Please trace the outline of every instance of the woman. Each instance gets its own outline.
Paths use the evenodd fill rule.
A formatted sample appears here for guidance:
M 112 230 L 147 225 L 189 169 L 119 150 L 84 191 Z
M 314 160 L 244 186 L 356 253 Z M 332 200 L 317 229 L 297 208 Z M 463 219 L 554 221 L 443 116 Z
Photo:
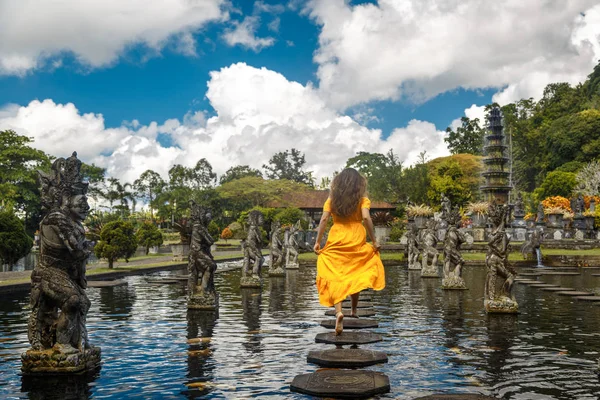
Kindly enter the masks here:
M 331 185 L 330 197 L 325 202 L 314 249 L 318 255 L 316 284 L 319 294 L 319 302 L 325 306 L 335 306 L 336 316 L 335 334 L 340 335 L 343 330 L 343 321 L 342 302 L 349 294 L 351 297 L 351 317 L 357 318 L 357 307 L 360 291 L 369 288 L 380 290 L 385 287 L 385 274 L 379 254 L 380 245 L 376 241 L 373 224 L 369 214 L 370 200 L 365 196 L 367 183 L 365 178 L 352 168 L 347 168 L 335 177 Z M 330 230 L 326 245 L 321 249 L 320 244 L 330 216 L 333 216 L 333 225 Z M 366 230 L 368 232 L 373 244 L 366 243 Z

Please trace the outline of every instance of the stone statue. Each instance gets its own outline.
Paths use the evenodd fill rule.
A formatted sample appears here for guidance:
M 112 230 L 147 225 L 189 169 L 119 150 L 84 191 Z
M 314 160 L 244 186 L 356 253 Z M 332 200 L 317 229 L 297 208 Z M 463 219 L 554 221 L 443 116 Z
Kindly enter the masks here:
M 499 205 L 494 202 L 490 205 L 489 212 L 489 219 L 493 225 L 488 246 L 485 262 L 488 270 L 486 280 L 484 292 L 484 304 L 485 308 L 488 313 L 518 313 L 518 304 L 512 294 L 512 286 L 516 273 L 513 268 L 508 265 L 509 243 L 505 228 L 506 224 L 506 216 L 510 208 L 506 205 Z M 498 276 L 505 279 L 499 293 L 496 292 L 496 282 Z
M 419 255 L 419 247 L 418 238 L 419 232 L 414 224 L 409 227 L 407 232 L 408 266 L 408 270 L 421 270 L 422 266 L 418 261 Z
M 40 258 L 31 275 L 31 312 L 28 324 L 28 338 L 32 348 L 22 355 L 22 369 L 25 374 L 38 373 L 76 373 L 95 368 L 99 365 L 101 353 L 99 348 L 90 345 L 86 326 L 86 316 L 91 304 L 86 294 L 86 262 L 91 252 L 92 245 L 85 237 L 85 232 L 82 223 L 89 211 L 87 196 L 88 184 L 83 181 L 80 173 L 81 163 L 75 152 L 68 159 L 60 158 L 54 161 L 51 172 L 47 174 L 40 172 L 42 213 L 43 217 L 40 225 Z
M 438 277 L 437 265 L 437 261 L 439 253 L 436 247 L 438 242 L 436 229 L 437 225 L 435 220 L 431 219 L 427 221 L 426 228 L 421 233 L 421 237 L 420 244 L 422 260 L 422 268 L 421 277 Z
M 451 204 L 450 199 L 444 194 L 446 193 L 442 193 L 441 198 L 441 210 L 442 214 L 441 219 L 446 220 L 451 211 Z
M 243 249 L 244 255 L 244 261 L 242 273 L 242 277 L 240 283 L 241 287 L 261 287 L 261 269 L 264 262 L 264 258 L 262 255 L 262 235 L 260 229 L 263 223 L 263 214 L 257 210 L 252 210 L 248 215 L 248 221 L 249 225 L 247 237 L 244 243 Z
M 595 206 L 596 208 L 595 199 L 594 197 L 591 197 L 590 202 L 589 211 L 593 213 L 595 212 Z
M 270 249 L 270 259 L 271 263 L 269 271 L 269 276 L 285 276 L 285 271 L 283 267 L 284 263 L 284 259 L 283 254 L 284 246 L 281 237 L 281 225 L 280 221 L 273 221 L 271 225 L 271 230 L 270 237 L 271 235 Z
M 218 295 L 216 292 L 214 284 L 214 277 L 217 267 L 210 249 L 214 242 L 213 238 L 208 231 L 208 226 L 212 219 L 211 210 L 207 208 L 190 201 L 191 211 L 191 221 L 192 231 L 188 267 L 188 308 L 192 309 L 215 310 L 218 306 Z
M 544 208 L 542 203 L 539 203 L 537 211 L 537 216 L 536 221 L 537 225 L 543 225 L 544 223 Z
M 523 201 L 522 195 L 519 191 L 514 207 L 514 211 L 513 213 L 515 217 L 521 217 L 525 216 L 524 202 Z
M 541 231 L 538 229 L 534 229 L 531 233 L 529 237 L 523 244 L 520 250 L 522 255 L 524 259 L 528 259 L 531 254 L 535 260 L 537 255 L 540 250 L 542 239 Z
M 579 194 L 576 200 L 576 208 L 573 210 L 576 215 L 576 217 L 582 217 L 582 214 L 585 210 L 585 205 L 583 197 L 581 194 Z
M 300 229 L 300 221 L 299 221 L 291 227 L 289 231 L 287 236 L 286 247 L 286 269 L 298 269 L 299 267 L 298 261 L 299 249 L 300 246 L 297 239 L 296 234 Z
M 461 221 L 461 215 L 457 206 L 447 216 L 448 229 L 444 241 L 444 277 L 442 283 L 442 289 L 467 289 L 464 279 L 462 277 L 462 269 L 464 262 L 460 250 L 461 245 L 466 242 L 466 237 L 459 229 Z

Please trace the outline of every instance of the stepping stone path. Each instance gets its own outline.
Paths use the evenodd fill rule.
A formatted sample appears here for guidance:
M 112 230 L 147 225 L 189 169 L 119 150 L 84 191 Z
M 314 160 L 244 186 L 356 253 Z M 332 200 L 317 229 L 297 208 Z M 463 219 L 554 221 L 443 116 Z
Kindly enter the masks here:
M 88 281 L 87 283 L 87 287 L 90 288 L 98 288 L 109 287 L 124 286 L 128 284 L 127 281 L 123 280 L 114 280 L 112 281 Z
M 356 345 L 375 343 L 383 340 L 382 336 L 371 332 L 359 332 L 347 330 L 378 327 L 378 322 L 372 319 L 358 318 L 349 318 L 350 310 L 342 310 L 345 315 L 343 322 L 344 331 L 336 337 L 335 332 L 318 333 L 314 341 L 321 343 L 333 344 L 337 347 L 344 345 L 353 345 L 353 348 L 341 348 L 310 351 L 307 358 L 308 363 L 313 363 L 325 368 L 312 373 L 299 375 L 294 378 L 290 386 L 291 391 L 318 397 L 342 398 L 355 399 L 368 397 L 389 392 L 390 388 L 389 378 L 384 373 L 367 370 L 352 370 L 335 368 L 358 368 L 388 362 L 387 355 L 382 352 L 356 348 Z M 371 308 L 373 303 L 369 301 L 363 301 L 362 294 L 358 304 L 358 316 L 376 314 Z M 331 329 L 335 329 L 335 319 L 321 320 L 321 326 Z M 335 315 L 335 310 L 328 310 L 325 315 Z M 349 308 L 351 301 L 347 300 L 341 303 Z
M 528 285 L 531 287 L 539 288 L 543 288 L 558 287 L 558 285 L 545 283 L 541 282 L 537 283 Z
M 360 317 L 370 317 L 375 316 L 376 313 L 374 311 L 367 309 L 357 309 L 357 316 Z M 349 315 L 351 314 L 351 310 L 352 309 L 348 308 L 346 309 L 342 309 L 342 313 L 343 312 L 345 316 L 345 322 L 346 318 L 350 318 Z M 335 310 L 329 310 L 325 312 L 326 317 L 327 316 L 335 316 Z
M 558 295 L 569 296 L 593 296 L 594 294 L 589 292 L 579 291 L 564 291 L 560 292 L 557 292 Z
M 181 280 L 173 279 L 166 279 L 154 278 L 151 278 L 147 279 L 147 282 L 151 284 L 177 284 L 181 282 Z
M 541 288 L 541 290 L 546 291 L 555 292 L 572 291 L 576 290 L 574 288 L 558 287 L 543 287 L 545 288 Z
M 524 284 L 535 284 L 540 283 L 540 281 L 534 280 L 518 280 L 518 279 L 514 281 L 515 283 Z
M 580 275 L 580 273 L 578 272 L 567 272 L 553 271 L 551 272 L 544 272 L 540 273 L 543 275 L 547 275 L 566 276 L 573 276 Z
M 520 273 L 517 275 L 521 276 L 530 277 L 534 277 L 542 275 L 541 273 L 537 272 L 526 272 L 524 273 Z
M 588 296 L 580 296 L 574 297 L 578 300 L 587 301 L 591 301 L 596 302 L 600 301 L 600 296 L 597 296 L 592 295 Z

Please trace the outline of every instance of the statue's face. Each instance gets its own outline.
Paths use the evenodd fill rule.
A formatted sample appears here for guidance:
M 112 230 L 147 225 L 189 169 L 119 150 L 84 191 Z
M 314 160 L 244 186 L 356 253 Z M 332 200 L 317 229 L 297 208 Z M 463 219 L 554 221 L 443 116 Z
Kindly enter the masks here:
M 69 207 L 69 211 L 74 219 L 82 220 L 83 221 L 87 216 L 90 209 L 89 205 L 87 201 L 87 197 L 84 195 L 77 195 L 72 198 Z

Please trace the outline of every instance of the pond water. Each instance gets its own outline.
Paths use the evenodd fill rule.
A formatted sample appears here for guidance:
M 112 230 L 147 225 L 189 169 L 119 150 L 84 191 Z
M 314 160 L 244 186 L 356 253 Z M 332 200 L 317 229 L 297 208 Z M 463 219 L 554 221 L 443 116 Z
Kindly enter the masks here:
M 315 335 L 326 330 L 318 325 L 326 310 L 319 305 L 315 287 L 315 267 L 303 267 L 298 271 L 289 271 L 285 278 L 266 278 L 262 290 L 239 289 L 240 270 L 220 272 L 215 279 L 220 296 L 220 313 L 187 312 L 185 285 L 152 285 L 142 276 L 128 277 L 128 286 L 87 290 L 93 305 L 87 318 L 91 342 L 102 347 L 103 364 L 100 370 L 87 376 L 33 379 L 20 376 L 20 354 L 28 348 L 26 331 L 28 294 L 4 295 L 0 305 L 0 398 L 197 398 L 307 398 L 290 392 L 288 386 L 295 375 L 314 371 L 319 368 L 306 362 L 307 351 L 329 347 L 314 342 Z M 372 330 L 384 335 L 384 342 L 364 346 L 388 353 L 389 363 L 369 368 L 388 374 L 393 391 L 379 398 L 411 399 L 436 392 L 481 393 L 504 399 L 599 399 L 600 383 L 596 370 L 600 347 L 600 306 L 518 284 L 514 290 L 522 311 L 520 315 L 486 315 L 483 309 L 483 286 L 486 270 L 482 267 L 467 267 L 464 276 L 471 290 L 460 292 L 441 291 L 439 279 L 421 279 L 418 272 L 409 272 L 403 267 L 386 267 L 387 288 L 374 296 L 380 327 Z M 585 270 L 582 275 L 543 277 L 546 281 L 580 289 L 597 287 L 600 279 Z M 158 273 L 164 276 L 182 271 Z

